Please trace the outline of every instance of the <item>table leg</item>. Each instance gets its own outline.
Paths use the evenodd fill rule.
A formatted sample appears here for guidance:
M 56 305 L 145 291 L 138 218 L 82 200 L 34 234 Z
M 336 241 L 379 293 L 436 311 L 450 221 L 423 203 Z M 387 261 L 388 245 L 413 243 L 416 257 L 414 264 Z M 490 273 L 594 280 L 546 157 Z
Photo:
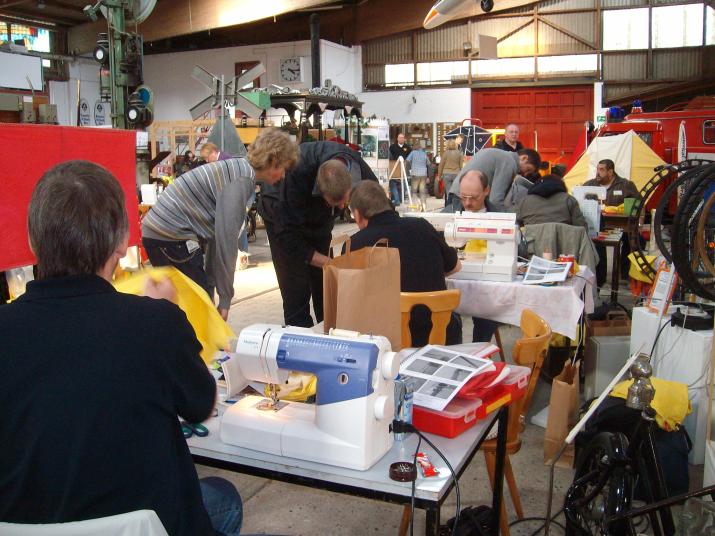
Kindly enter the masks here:
M 438 536 L 440 527 L 440 505 L 436 504 L 426 509 L 426 517 L 425 532 L 426 536 Z
M 621 247 L 620 240 L 614 248 L 612 268 L 611 288 L 611 303 L 613 304 L 618 303 L 618 293 L 620 278 L 620 263 L 621 265 L 620 256 Z
M 504 463 L 506 451 L 507 433 L 507 429 L 509 418 L 509 406 L 505 405 L 499 410 L 498 423 L 499 428 L 497 438 L 495 477 L 493 492 L 492 503 L 493 519 L 492 534 L 499 534 L 499 527 L 504 475 Z

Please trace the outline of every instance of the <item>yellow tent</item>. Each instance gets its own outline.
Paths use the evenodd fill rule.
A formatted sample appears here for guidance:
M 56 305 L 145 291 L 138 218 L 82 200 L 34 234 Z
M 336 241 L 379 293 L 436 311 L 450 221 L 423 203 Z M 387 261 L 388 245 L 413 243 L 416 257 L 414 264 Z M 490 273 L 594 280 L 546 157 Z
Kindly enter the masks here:
M 599 161 L 605 159 L 610 159 L 614 161 L 616 174 L 634 182 L 638 189 L 642 188 L 654 174 L 654 168 L 666 163 L 632 130 L 622 134 L 611 136 L 596 137 L 571 170 L 565 175 L 564 180 L 570 191 L 575 186 L 581 185 L 587 181 L 596 177 L 596 168 Z

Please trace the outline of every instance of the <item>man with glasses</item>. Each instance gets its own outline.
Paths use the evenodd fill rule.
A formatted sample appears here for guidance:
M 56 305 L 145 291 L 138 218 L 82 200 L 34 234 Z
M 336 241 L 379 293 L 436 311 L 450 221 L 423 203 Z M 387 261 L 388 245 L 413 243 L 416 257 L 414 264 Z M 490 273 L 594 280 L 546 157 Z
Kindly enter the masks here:
M 490 191 L 489 182 L 486 175 L 478 170 L 471 170 L 464 174 L 461 179 L 459 192 L 457 199 L 465 212 L 477 213 L 494 212 L 493 208 L 488 199 Z M 473 342 L 490 342 L 499 324 L 498 322 L 485 318 L 473 317 Z M 486 240 L 471 240 L 465 247 L 465 251 L 469 253 L 486 253 Z M 455 212 L 456 208 L 454 203 L 444 209 L 443 212 Z
M 319 324 L 323 319 L 323 295 L 322 268 L 327 263 L 329 249 L 335 218 L 348 205 L 351 188 L 362 180 L 378 181 L 376 176 L 356 151 L 336 142 L 312 142 L 300 144 L 300 158 L 298 164 L 290 170 L 277 188 L 263 187 L 258 210 L 265 223 L 273 261 L 283 302 L 285 325 L 308 327 L 314 326 L 310 311 L 310 302 L 312 298 L 315 321 Z

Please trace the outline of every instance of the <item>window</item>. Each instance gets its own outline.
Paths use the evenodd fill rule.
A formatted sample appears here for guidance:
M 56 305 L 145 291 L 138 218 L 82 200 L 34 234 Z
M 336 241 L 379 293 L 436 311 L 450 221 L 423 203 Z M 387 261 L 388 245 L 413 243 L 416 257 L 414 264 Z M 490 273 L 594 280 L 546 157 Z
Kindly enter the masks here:
M 654 7 L 652 13 L 652 24 L 653 48 L 679 47 L 690 46 L 700 46 L 702 42 L 703 22 L 703 4 L 698 4 Z
M 495 78 L 502 77 L 525 76 L 523 75 L 533 76 L 534 72 L 534 61 L 533 57 L 528 57 L 524 58 L 506 58 L 486 60 L 474 60 L 472 70 L 474 77 Z
M 639 9 L 607 10 L 603 12 L 603 50 L 609 50 L 648 49 L 648 8 L 637 8 Z
M 706 11 L 706 38 L 705 45 L 715 45 L 715 10 L 712 6 L 707 6 Z
M 598 54 L 585 54 L 583 55 L 543 56 L 537 59 L 538 70 L 540 74 L 559 73 L 594 72 L 598 69 Z
M 399 64 L 385 65 L 385 86 L 389 87 L 409 85 L 414 85 L 414 64 L 409 64 Z
M 458 77 L 464 79 L 468 76 L 468 65 L 467 61 L 455 61 L 451 62 L 444 62 L 422 63 L 417 63 L 417 75 L 418 83 L 423 85 L 444 84 L 452 83 L 453 78 Z
M 715 120 L 703 121 L 703 142 L 706 144 L 715 144 Z
M 11 24 L 11 38 L 12 42 L 20 40 L 24 41 L 24 45 L 28 50 L 38 52 L 51 52 L 50 41 L 50 31 L 43 28 L 36 28 L 23 25 Z M 43 67 L 51 67 L 50 60 L 43 59 L 42 62 Z M 3 39 L 0 34 L 0 41 Z
M 9 38 L 8 31 L 8 25 L 5 21 L 0 21 L 0 43 L 8 42 Z

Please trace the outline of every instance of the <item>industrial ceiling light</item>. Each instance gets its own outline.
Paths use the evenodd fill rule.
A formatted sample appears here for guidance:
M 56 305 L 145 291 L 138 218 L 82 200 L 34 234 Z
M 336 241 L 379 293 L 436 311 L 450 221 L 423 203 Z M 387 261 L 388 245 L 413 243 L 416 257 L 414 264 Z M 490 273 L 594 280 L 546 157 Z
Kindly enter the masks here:
M 97 40 L 96 45 L 93 52 L 93 56 L 96 61 L 102 65 L 108 64 L 109 60 L 109 41 L 107 33 L 99 33 Z

